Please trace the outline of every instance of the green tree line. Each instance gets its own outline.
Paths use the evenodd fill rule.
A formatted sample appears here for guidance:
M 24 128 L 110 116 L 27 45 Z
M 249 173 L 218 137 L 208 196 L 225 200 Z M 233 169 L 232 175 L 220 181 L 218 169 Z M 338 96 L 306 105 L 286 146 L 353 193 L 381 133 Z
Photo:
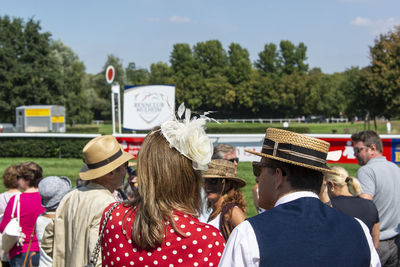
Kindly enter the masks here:
M 122 86 L 136 84 L 176 84 L 176 104 L 183 102 L 194 111 L 216 111 L 214 118 L 254 118 L 293 117 L 313 115 L 338 116 L 342 114 L 350 118 L 355 116 L 375 118 L 382 116 L 389 119 L 397 118 L 400 102 L 400 26 L 378 36 L 370 48 L 371 64 L 364 68 L 352 67 L 341 73 L 325 74 L 318 68 L 310 69 L 307 63 L 307 46 L 302 42 L 295 44 L 288 40 L 283 40 L 278 44 L 266 43 L 255 62 L 251 62 L 248 50 L 237 43 L 231 43 L 226 51 L 218 39 L 199 42 L 192 46 L 186 43 L 177 43 L 173 45 L 168 62 L 152 63 L 149 69 L 137 67 L 133 61 L 124 68 L 119 58 L 113 55 L 109 55 L 100 74 L 87 74 L 83 63 L 73 51 L 59 40 L 52 40 L 50 32 L 43 32 L 39 22 L 31 19 L 12 18 L 5 16 L 0 18 L 0 122 L 15 122 L 15 107 L 22 105 L 57 104 L 66 106 L 68 124 L 87 123 L 94 119 L 103 120 L 111 120 L 110 86 L 106 83 L 104 73 L 107 66 L 111 64 L 116 68 L 116 81 Z

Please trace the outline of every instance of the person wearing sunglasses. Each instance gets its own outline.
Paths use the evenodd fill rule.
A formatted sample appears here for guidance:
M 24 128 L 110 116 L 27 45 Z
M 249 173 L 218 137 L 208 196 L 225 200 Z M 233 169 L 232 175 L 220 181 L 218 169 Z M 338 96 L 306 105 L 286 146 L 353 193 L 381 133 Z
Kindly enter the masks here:
M 305 135 L 279 129 L 267 128 L 261 152 L 245 151 L 261 157 L 261 161 L 253 163 L 253 169 L 254 175 L 259 177 L 259 205 L 267 210 L 239 224 L 232 232 L 228 240 L 219 266 L 308 266 L 380 266 L 380 262 L 367 226 L 360 220 L 347 215 L 322 203 L 318 197 L 322 184 L 324 173 L 333 173 L 326 164 L 326 160 L 330 144 L 322 140 Z
M 357 177 L 361 185 L 362 191 L 359 197 L 368 199 L 373 201 L 379 213 L 380 225 L 380 242 L 377 250 L 383 266 L 398 266 L 399 262 L 400 236 L 400 205 L 397 204 L 400 203 L 400 170 L 398 166 L 392 162 L 388 161 L 383 154 L 383 144 L 378 134 L 370 130 L 366 130 L 352 135 L 353 149 L 359 165 L 361 166 L 357 172 Z
M 208 224 L 212 225 L 220 230 L 226 241 L 230 234 L 235 227 L 246 219 L 246 202 L 244 196 L 239 188 L 246 186 L 246 183 L 243 179 L 236 177 L 235 170 L 235 166 L 232 162 L 222 159 L 212 160 L 207 171 L 203 176 L 204 180 L 204 188 L 208 201 L 208 208 L 213 210 L 208 220 Z

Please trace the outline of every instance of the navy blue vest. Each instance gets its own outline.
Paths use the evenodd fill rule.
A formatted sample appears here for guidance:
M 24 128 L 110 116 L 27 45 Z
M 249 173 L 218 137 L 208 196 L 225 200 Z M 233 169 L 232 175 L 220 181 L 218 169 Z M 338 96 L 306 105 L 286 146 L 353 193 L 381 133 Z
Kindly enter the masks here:
M 353 218 L 323 204 L 319 199 L 310 197 L 304 197 L 278 206 L 270 210 L 248 219 L 255 232 L 260 252 L 260 266 L 313 266 L 317 267 L 340 266 L 370 266 L 370 252 L 368 243 L 364 233 L 359 223 Z

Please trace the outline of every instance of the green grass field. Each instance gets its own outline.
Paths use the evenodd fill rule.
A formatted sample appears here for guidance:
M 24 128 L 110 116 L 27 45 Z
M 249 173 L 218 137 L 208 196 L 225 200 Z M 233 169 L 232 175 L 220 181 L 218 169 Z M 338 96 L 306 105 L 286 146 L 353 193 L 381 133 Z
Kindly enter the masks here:
M 44 177 L 53 175 L 60 176 L 66 176 L 70 178 L 75 186 L 75 182 L 79 175 L 79 172 L 83 165 L 82 159 L 69 159 L 47 158 L 0 158 L 0 169 L 2 173 L 6 167 L 12 164 L 17 164 L 26 161 L 34 161 L 40 165 L 43 169 L 44 173 Z M 252 193 L 252 188 L 255 183 L 255 178 L 252 173 L 252 167 L 251 162 L 240 162 L 238 166 L 238 176 L 246 180 L 247 184 L 243 189 L 243 192 L 246 198 L 249 217 L 256 215 L 256 211 L 253 204 Z M 360 166 L 353 164 L 344 164 L 340 165 L 343 166 L 349 171 L 350 175 L 355 176 L 357 170 Z M 6 190 L 2 182 L 0 184 L 0 192 L 4 192 Z

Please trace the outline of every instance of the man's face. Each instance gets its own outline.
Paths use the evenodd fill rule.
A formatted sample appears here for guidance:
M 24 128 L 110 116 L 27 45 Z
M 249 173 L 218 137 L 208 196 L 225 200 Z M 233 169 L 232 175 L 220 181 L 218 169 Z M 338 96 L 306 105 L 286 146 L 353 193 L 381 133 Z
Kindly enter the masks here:
M 364 142 L 360 141 L 353 143 L 353 145 L 354 153 L 357 159 L 359 165 L 362 166 L 366 164 L 371 159 L 370 154 L 370 148 L 366 146 L 365 146 Z
M 269 209 L 273 208 L 276 202 L 276 197 L 277 193 L 274 186 L 275 175 L 275 171 L 273 168 L 264 166 L 260 166 L 261 171 L 259 177 L 258 175 L 259 184 L 258 182 L 259 190 L 259 205 L 260 207 L 265 209 Z M 264 157 L 261 161 L 261 164 L 266 165 L 268 166 L 267 161 Z
M 115 185 L 116 189 L 120 187 L 124 184 L 124 180 L 127 172 L 128 162 L 125 163 L 121 165 L 116 169 L 115 168 L 115 173 L 113 179 L 114 177 Z

